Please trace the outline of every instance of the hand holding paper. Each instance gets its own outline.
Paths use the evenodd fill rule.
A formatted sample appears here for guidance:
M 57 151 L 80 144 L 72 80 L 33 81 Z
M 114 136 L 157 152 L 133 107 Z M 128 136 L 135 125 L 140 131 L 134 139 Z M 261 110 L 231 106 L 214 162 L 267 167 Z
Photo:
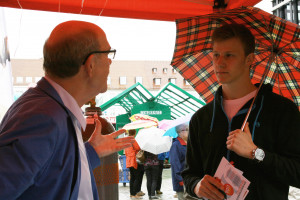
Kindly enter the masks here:
M 221 183 L 224 184 L 224 190 L 227 196 L 227 200 L 244 200 L 249 191 L 248 190 L 250 183 L 242 174 L 244 173 L 233 166 L 223 157 L 215 174 L 215 177 L 221 179 Z
M 208 175 L 206 175 L 201 179 L 203 180 L 199 181 L 194 190 L 194 192 L 198 197 L 202 197 L 207 198 L 213 200 L 223 200 L 224 198 L 224 193 L 223 195 L 224 187 L 221 183 L 221 181 L 215 178 Z

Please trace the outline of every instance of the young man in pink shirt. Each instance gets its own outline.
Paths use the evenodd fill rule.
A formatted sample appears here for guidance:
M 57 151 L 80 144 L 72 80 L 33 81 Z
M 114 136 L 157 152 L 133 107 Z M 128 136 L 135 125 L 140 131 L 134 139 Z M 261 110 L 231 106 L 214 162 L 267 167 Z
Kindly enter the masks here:
M 192 196 L 214 200 L 224 199 L 224 186 L 213 177 L 223 156 L 229 161 L 233 162 L 235 167 L 243 172 L 243 176 L 250 181 L 249 191 L 246 200 L 288 199 L 289 186 L 300 187 L 300 116 L 297 106 L 291 101 L 272 92 L 272 85 L 264 84 L 258 92 L 257 85 L 252 84 L 250 77 L 250 67 L 254 59 L 255 39 L 249 30 L 241 24 L 227 24 L 216 29 L 212 35 L 213 47 L 213 62 L 214 72 L 221 86 L 217 90 L 214 100 L 197 111 L 190 121 L 190 132 L 187 144 L 186 167 L 182 174 L 187 191 Z M 253 97 L 258 93 L 246 125 L 244 131 L 240 130 Z

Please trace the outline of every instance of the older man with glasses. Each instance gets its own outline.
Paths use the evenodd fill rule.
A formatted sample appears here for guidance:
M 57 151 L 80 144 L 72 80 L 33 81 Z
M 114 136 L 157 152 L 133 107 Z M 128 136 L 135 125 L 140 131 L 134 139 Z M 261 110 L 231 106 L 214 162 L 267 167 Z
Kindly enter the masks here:
M 44 65 L 45 75 L 37 84 L 36 88 L 31 88 L 16 101 L 7 112 L 0 126 L 0 199 L 18 199 L 22 200 L 41 199 L 45 200 L 62 199 L 98 199 L 97 190 L 92 170 L 100 164 L 100 158 L 125 148 L 130 147 L 135 138 L 131 137 L 117 139 L 118 135 L 122 134 L 124 130 L 117 131 L 109 135 L 101 135 L 101 126 L 100 121 L 96 119 L 96 128 L 88 142 L 83 143 L 81 130 L 86 128 L 86 122 L 83 116 L 81 108 L 84 104 L 97 95 L 107 90 L 107 77 L 109 73 L 109 68 L 116 51 L 111 49 L 103 30 L 94 24 L 80 21 L 67 21 L 56 26 L 44 44 Z

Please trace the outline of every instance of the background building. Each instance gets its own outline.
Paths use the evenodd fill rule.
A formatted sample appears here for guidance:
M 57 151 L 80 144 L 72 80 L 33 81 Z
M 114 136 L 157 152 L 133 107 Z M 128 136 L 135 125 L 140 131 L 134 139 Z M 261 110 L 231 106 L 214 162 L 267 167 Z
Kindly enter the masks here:
M 298 0 L 273 0 L 272 3 L 272 13 L 277 16 L 281 18 L 285 19 L 294 23 L 299 24 L 300 15 L 299 14 L 299 9 L 300 1 Z
M 100 94 L 96 97 L 96 105 L 99 106 L 108 101 L 130 87 L 139 82 L 155 96 L 167 83 L 171 82 L 197 98 L 200 98 L 196 91 L 183 78 L 176 70 L 172 68 L 169 61 L 128 61 L 114 60 L 111 65 L 107 82 L 108 86 L 107 92 Z M 13 81 L 14 98 L 16 99 L 24 93 L 29 87 L 33 87 L 44 75 L 43 67 L 43 59 L 12 59 L 11 61 Z M 114 123 L 115 116 L 125 113 L 125 110 L 119 106 L 113 106 L 108 110 L 103 113 Z

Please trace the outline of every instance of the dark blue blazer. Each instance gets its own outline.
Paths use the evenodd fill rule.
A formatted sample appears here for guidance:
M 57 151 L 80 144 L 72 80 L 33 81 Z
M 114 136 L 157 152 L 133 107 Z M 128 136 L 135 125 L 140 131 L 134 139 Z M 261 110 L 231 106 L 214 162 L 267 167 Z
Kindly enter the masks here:
M 0 125 L 0 199 L 7 200 L 13 199 L 30 200 L 37 199 L 48 200 L 57 200 L 78 199 L 79 183 L 81 174 L 80 165 L 80 158 L 76 134 L 70 115 L 70 111 L 64 106 L 62 101 L 55 89 L 43 78 L 37 83 L 37 87 L 28 89 L 10 108 L 4 117 Z M 94 199 L 98 199 L 96 186 L 92 170 L 100 164 L 100 160 L 95 151 L 87 142 L 86 145 L 87 155 L 90 167 Z

